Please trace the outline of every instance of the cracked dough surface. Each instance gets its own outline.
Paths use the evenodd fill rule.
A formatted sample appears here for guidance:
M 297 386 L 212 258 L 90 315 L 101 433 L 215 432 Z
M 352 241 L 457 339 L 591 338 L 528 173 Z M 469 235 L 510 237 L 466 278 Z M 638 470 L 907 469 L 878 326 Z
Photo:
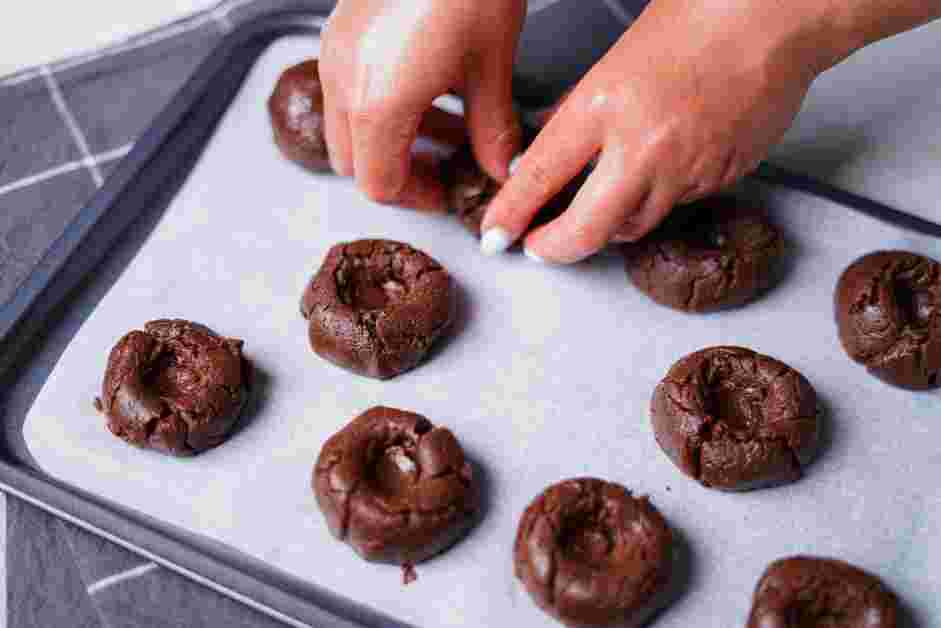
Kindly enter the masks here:
M 675 210 L 664 224 L 640 242 L 626 245 L 622 248 L 627 273 L 633 283 L 644 293 L 658 303 L 682 311 L 705 312 L 743 305 L 767 289 L 773 280 L 773 268 L 785 250 L 782 236 L 761 211 L 737 204 L 733 199 L 717 197 Z
M 323 264 L 306 289 L 301 306 L 303 316 L 308 319 L 311 346 L 317 354 L 343 368 L 368 377 L 387 379 L 414 368 L 423 360 L 434 343 L 452 323 L 454 304 L 452 281 L 448 272 L 432 258 L 406 244 L 382 240 L 362 240 L 335 245 L 329 252 Z
M 747 628 L 894 628 L 897 624 L 897 603 L 894 595 L 873 575 L 842 561 L 805 556 L 798 556 L 777 561 L 768 567 L 759 582 L 753 597 L 753 604 Z
M 741 347 L 717 347 L 702 350 L 685 357 L 675 364 L 655 390 L 651 404 L 651 418 L 656 439 L 661 448 L 684 473 L 709 487 L 730 490 L 749 490 L 787 483 L 799 479 L 803 466 L 809 464 L 815 454 L 819 437 L 819 420 L 815 390 L 798 371 L 775 359 Z
M 619 626 L 627 628 L 641 625 L 665 603 L 664 592 L 671 573 L 672 534 L 665 520 L 646 498 L 637 498 L 620 485 L 591 478 L 564 481 L 549 487 L 531 503 L 524 513 L 519 524 L 514 551 L 515 574 L 538 606 L 568 626 Z
M 842 344 L 848 355 L 855 361 L 866 366 L 873 375 L 895 385 L 915 390 L 935 388 L 941 384 L 941 271 L 941 264 L 927 257 L 902 251 L 880 251 L 863 256 L 848 267 L 839 280 L 835 296 L 835 314 Z
M 191 455 L 221 444 L 233 429 L 247 400 L 249 367 L 242 354 L 243 341 L 219 336 L 204 326 L 181 320 L 158 320 L 147 323 L 143 331 L 135 330 L 121 338 L 111 351 L 103 382 L 99 409 L 107 415 L 109 431 L 130 444 L 181 456 Z
M 334 536 L 350 545 L 366 560 L 407 565 L 418 563 L 439 553 L 461 538 L 472 524 L 477 508 L 477 496 L 473 473 L 455 436 L 447 428 L 437 427 L 421 415 L 385 407 L 374 407 L 358 417 L 326 442 L 315 465 L 312 484 L 317 501 Z

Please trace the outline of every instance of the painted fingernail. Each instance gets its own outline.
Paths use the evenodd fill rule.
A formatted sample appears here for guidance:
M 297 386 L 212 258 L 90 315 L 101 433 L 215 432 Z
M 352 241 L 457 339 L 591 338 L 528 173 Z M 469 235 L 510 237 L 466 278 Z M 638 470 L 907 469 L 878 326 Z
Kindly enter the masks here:
M 508 168 L 508 171 L 511 177 L 515 173 L 518 168 L 522 155 L 523 154 L 517 154 L 511 161 Z
M 493 256 L 505 252 L 510 246 L 512 241 L 508 232 L 500 227 L 494 227 L 487 230 L 482 237 L 480 246 L 483 254 L 489 256 Z
M 528 248 L 524 248 L 524 255 L 530 260 L 537 263 L 541 264 L 545 264 L 546 260 Z

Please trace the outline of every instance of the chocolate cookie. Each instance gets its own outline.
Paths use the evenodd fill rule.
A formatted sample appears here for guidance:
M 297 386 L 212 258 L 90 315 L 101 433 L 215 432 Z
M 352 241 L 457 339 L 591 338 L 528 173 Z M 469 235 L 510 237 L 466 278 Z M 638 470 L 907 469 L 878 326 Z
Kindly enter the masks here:
M 388 379 L 413 368 L 424 358 L 436 340 L 441 337 L 452 321 L 454 308 L 452 281 L 447 271 L 432 258 L 406 244 L 381 240 L 362 240 L 336 245 L 330 250 L 321 268 L 311 281 L 302 299 L 301 312 L 309 321 L 309 336 L 312 347 L 317 354 L 341 367 L 362 375 L 380 379 Z
M 132 331 L 121 339 L 111 351 L 105 374 L 99 407 L 107 415 L 109 431 L 131 444 L 179 456 L 191 455 L 221 444 L 231 432 L 247 399 L 250 368 L 242 353 L 243 341 L 220 337 L 206 327 L 184 320 L 158 320 L 147 323 L 143 331 Z
M 626 271 L 635 285 L 656 302 L 682 311 L 703 312 L 739 306 L 751 300 L 771 285 L 775 264 L 784 252 L 783 240 L 779 232 L 761 211 L 740 205 L 733 199 L 717 197 L 675 210 L 668 220 L 640 242 L 628 244 L 623 247 Z
M 478 496 L 473 473 L 455 436 L 446 428 L 436 427 L 427 419 L 417 414 L 384 407 L 374 407 L 358 417 L 325 443 L 314 469 L 312 485 L 318 503 L 334 536 L 348 543 L 366 560 L 405 565 L 412 565 L 428 559 L 444 550 L 461 538 L 473 523 L 478 504 Z
M 462 223 L 467 230 L 477 237 L 481 237 L 481 224 L 491 201 L 500 190 L 501 185 L 484 172 L 477 162 L 469 145 L 465 145 L 452 156 L 442 167 L 443 178 L 447 193 L 448 207 Z M 543 207 L 531 223 L 530 229 L 546 224 L 558 217 L 569 207 L 588 174 L 584 173 L 577 177 Z
M 759 582 L 753 597 L 753 605 L 747 628 L 894 628 L 897 624 L 897 604 L 895 596 L 875 577 L 847 563 L 835 560 L 810 557 L 794 557 L 775 562 L 766 571 Z
M 312 59 L 289 68 L 281 76 L 269 101 L 268 106 L 275 142 L 285 157 L 311 170 L 319 172 L 329 172 L 331 168 L 325 136 L 323 88 L 320 80 L 318 60 Z
M 573 479 L 551 486 L 533 501 L 523 514 L 519 525 L 514 548 L 514 571 L 536 604 L 563 623 L 570 627 L 611 626 L 630 628 L 642 625 L 667 602 L 665 593 L 672 569 L 672 534 L 665 520 L 646 498 L 636 498 L 622 486 L 596 479 Z
M 841 342 L 851 358 L 867 367 L 870 373 L 891 384 L 910 389 L 930 389 L 941 385 L 941 275 L 941 264 L 929 258 L 903 251 L 883 251 L 869 254 L 855 261 L 841 276 L 835 293 L 835 311 Z
M 727 490 L 749 490 L 792 482 L 801 476 L 801 468 L 809 463 L 815 454 L 819 432 L 817 401 L 814 389 L 800 373 L 776 359 L 740 347 L 715 347 L 693 353 L 676 363 L 655 390 L 651 405 L 652 423 L 656 439 L 661 448 L 684 473 L 709 487 Z

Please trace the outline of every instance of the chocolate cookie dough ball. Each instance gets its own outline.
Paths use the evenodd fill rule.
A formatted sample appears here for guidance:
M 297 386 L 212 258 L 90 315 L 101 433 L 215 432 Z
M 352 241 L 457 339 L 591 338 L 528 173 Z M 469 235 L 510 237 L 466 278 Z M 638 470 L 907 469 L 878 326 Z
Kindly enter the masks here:
M 469 145 L 465 145 L 443 165 L 443 170 L 449 208 L 469 231 L 477 237 L 481 236 L 481 224 L 489 204 L 500 190 L 500 184 L 484 172 L 478 164 Z
M 811 385 L 800 373 L 776 359 L 740 347 L 715 347 L 693 353 L 676 363 L 654 391 L 651 410 L 654 433 L 659 446 L 683 472 L 708 487 L 736 491 L 762 488 L 792 482 L 801 477 L 801 468 L 812 460 L 818 443 L 819 425 L 816 395 Z
M 268 103 L 268 107 L 276 144 L 285 157 L 311 170 L 319 172 L 329 172 L 331 168 L 325 136 L 323 88 L 319 76 L 319 64 L 315 58 L 289 68 L 282 74 Z
M 894 595 L 875 577 L 849 564 L 837 560 L 809 557 L 794 557 L 774 562 L 762 576 L 753 597 L 753 605 L 747 628 L 894 628 L 897 624 L 897 603 Z
M 740 306 L 753 299 L 771 285 L 774 266 L 783 255 L 784 247 L 782 236 L 761 211 L 740 205 L 733 199 L 718 197 L 678 209 L 663 225 L 638 243 L 627 244 L 623 248 L 626 270 L 633 283 L 654 301 L 675 309 L 690 312 L 704 312 Z
M 462 223 L 467 230 L 479 238 L 481 234 L 481 225 L 490 203 L 500 190 L 501 185 L 484 172 L 477 162 L 468 144 L 455 153 L 442 167 L 443 178 L 447 193 L 448 207 Z M 541 209 L 531 224 L 530 229 L 546 224 L 561 215 L 571 204 L 586 177 L 584 173 L 571 182 Z
M 853 360 L 866 366 L 871 374 L 891 384 L 910 389 L 931 389 L 941 385 L 941 275 L 941 264 L 929 258 L 903 251 L 883 251 L 867 255 L 854 262 L 842 275 L 837 286 L 835 298 L 835 312 L 841 341 L 847 353 Z
M 309 338 L 315 353 L 339 366 L 362 375 L 379 379 L 388 379 L 413 368 L 425 357 L 432 346 L 451 324 L 453 316 L 453 290 L 451 277 L 445 269 L 432 258 L 406 244 L 381 240 L 363 240 L 336 245 L 330 250 L 321 268 L 311 281 L 302 299 L 301 312 L 309 321 Z
M 375 407 L 362 414 L 326 442 L 314 468 L 312 487 L 333 536 L 348 543 L 367 561 L 412 565 L 428 559 L 444 550 L 461 538 L 472 525 L 478 505 L 478 496 L 473 473 L 455 436 L 446 428 L 436 427 L 426 418 L 417 414 L 385 407 Z
M 636 498 L 622 486 L 596 479 L 573 479 L 551 486 L 533 501 L 523 514 L 517 533 L 514 551 L 515 574 L 538 606 L 567 626 L 576 627 L 611 626 L 631 628 L 643 625 L 666 601 L 666 586 L 670 578 L 672 563 L 672 534 L 665 520 L 646 498 Z
M 179 456 L 191 455 L 221 444 L 231 432 L 247 399 L 250 368 L 242 353 L 243 341 L 221 337 L 204 326 L 181 320 L 157 320 L 146 324 L 143 331 L 132 331 L 121 339 L 111 351 L 104 378 L 100 408 L 106 415 L 110 432 L 131 444 Z

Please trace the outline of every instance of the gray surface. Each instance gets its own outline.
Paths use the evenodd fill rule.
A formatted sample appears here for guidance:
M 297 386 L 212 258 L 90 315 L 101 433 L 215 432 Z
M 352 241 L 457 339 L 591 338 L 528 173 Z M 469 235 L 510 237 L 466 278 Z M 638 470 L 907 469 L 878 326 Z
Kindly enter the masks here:
M 186 24 L 173 25 L 182 34 L 152 43 L 134 42 L 59 71 L 52 67 L 68 112 L 57 110 L 46 81 L 30 71 L 0 80 L 0 305 L 6 301 L 82 204 L 95 192 L 93 169 L 106 176 L 137 136 L 227 29 L 224 23 L 200 15 Z M 259 626 L 274 624 L 272 620 L 161 568 L 88 596 L 86 589 L 103 579 L 145 563 L 138 557 L 16 499 L 8 498 L 5 531 L 8 623 L 9 627 L 210 625 Z M 62 313 L 54 330 L 35 342 L 31 353 L 38 372 L 50 370 L 72 334 L 135 252 L 138 241 L 124 242 Z M 6 431 L 14 431 L 39 389 L 41 381 L 16 379 L 0 398 Z M 297 5 L 289 0 L 248 2 L 237 0 L 226 3 L 232 24 L 286 4 Z M 72 115 L 91 154 L 83 156 L 62 115 Z M 534 3 L 539 7 L 569 3 L 563 19 L 572 20 L 574 0 Z

